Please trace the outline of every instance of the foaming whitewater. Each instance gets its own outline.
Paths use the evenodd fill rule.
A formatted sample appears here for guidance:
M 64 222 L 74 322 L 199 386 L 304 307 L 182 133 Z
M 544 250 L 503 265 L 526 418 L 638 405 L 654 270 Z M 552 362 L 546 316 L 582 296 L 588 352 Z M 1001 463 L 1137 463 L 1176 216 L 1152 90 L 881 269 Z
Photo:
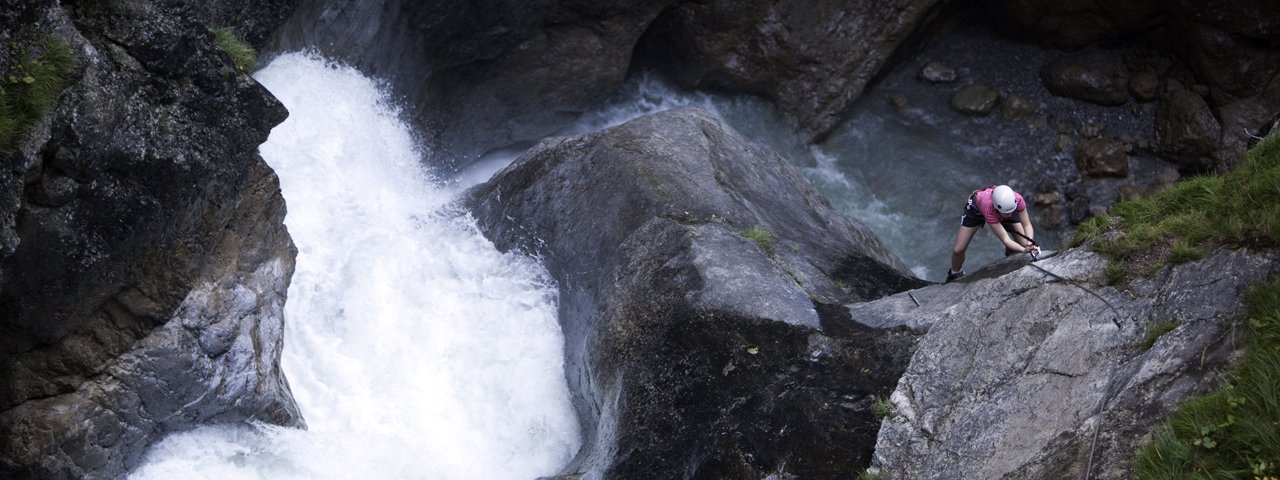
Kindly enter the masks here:
M 413 137 L 376 83 L 349 68 L 334 65 L 312 55 L 294 53 L 280 56 L 255 76 L 290 109 L 290 118 L 273 130 L 260 152 L 278 175 L 289 210 L 285 222 L 300 252 L 285 311 L 287 323 L 283 367 L 309 428 L 305 431 L 268 426 L 210 427 L 169 437 L 154 447 L 132 478 L 287 479 L 409 478 L 416 479 L 526 479 L 553 474 L 569 461 L 582 442 L 563 372 L 563 340 L 556 318 L 556 290 L 545 271 L 532 259 L 496 251 L 467 218 L 451 212 L 446 206 L 458 189 L 444 187 L 425 173 Z

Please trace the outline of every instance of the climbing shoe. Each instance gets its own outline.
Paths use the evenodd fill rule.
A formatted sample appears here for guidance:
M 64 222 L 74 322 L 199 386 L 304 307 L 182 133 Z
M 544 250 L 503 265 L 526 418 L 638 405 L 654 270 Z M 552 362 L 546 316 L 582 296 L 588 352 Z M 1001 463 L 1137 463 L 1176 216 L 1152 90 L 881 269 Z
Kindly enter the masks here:
M 949 283 L 959 278 L 964 276 L 966 274 L 963 269 L 957 272 L 952 272 L 949 268 L 946 279 L 944 283 Z

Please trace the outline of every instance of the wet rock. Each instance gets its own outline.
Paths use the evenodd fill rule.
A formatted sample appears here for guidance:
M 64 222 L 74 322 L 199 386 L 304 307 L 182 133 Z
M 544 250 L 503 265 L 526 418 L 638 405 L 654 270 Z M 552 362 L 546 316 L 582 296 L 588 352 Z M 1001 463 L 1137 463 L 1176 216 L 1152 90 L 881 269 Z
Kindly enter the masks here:
M 893 93 L 888 96 L 888 101 L 896 108 L 900 110 L 908 107 L 909 103 L 907 98 L 904 94 L 898 93 Z
M 1070 149 L 1071 143 L 1071 138 L 1064 134 L 1059 134 L 1056 138 L 1054 147 L 1057 151 L 1062 152 L 1066 152 Z
M 1005 119 L 1019 119 L 1029 117 L 1034 111 L 1034 107 L 1025 99 L 1020 96 L 1011 93 L 1003 97 L 1001 101 L 1001 110 Z
M 957 74 L 955 69 L 941 62 L 933 61 L 921 68 L 918 77 L 924 80 L 935 83 L 948 83 L 957 80 Z
M 998 92 L 984 85 L 970 85 L 960 89 L 953 94 L 950 101 L 950 107 L 954 110 L 963 113 L 974 115 L 987 115 L 993 110 L 999 98 Z
M 623 0 L 572 2 L 505 0 L 328 0 L 303 3 L 279 35 L 282 48 L 317 48 L 328 56 L 352 64 L 368 75 L 388 80 L 410 109 L 409 116 L 421 125 L 434 162 L 443 170 L 464 166 L 490 150 L 539 139 L 565 126 L 614 91 L 625 78 L 637 41 L 657 15 L 674 0 L 639 2 Z
M 1037 226 L 1047 229 L 1055 229 L 1063 226 L 1064 213 L 1062 208 L 1058 207 L 1041 209 L 1038 216 Z
M 1081 197 L 1072 198 L 1069 208 L 1069 220 L 1072 225 L 1077 225 L 1089 218 L 1091 215 L 1090 210 L 1091 204 L 1087 198 Z
M 1129 96 L 1127 90 L 1129 79 L 1128 71 L 1120 57 L 1116 54 L 1109 52 L 1095 52 L 1067 57 L 1051 63 L 1041 70 L 1041 80 L 1048 90 L 1055 95 L 1081 100 L 1103 105 L 1119 105 L 1125 103 Z
M 22 0 L 8 4 L 0 19 L 0 32 L 17 43 L 56 36 L 75 55 L 75 72 L 47 117 L 30 129 L 0 179 L 0 218 L 20 218 L 19 227 L 2 233 L 9 248 L 0 249 L 0 393 L 0 478 L 117 478 L 137 462 L 147 446 L 165 434 L 207 424 L 254 421 L 297 426 L 303 423 L 279 365 L 283 328 L 283 305 L 296 253 L 283 224 L 284 204 L 276 178 L 256 150 L 288 112 L 260 86 L 237 69 L 209 31 L 246 15 L 257 19 L 237 29 L 237 34 L 261 39 L 293 2 L 224 2 L 215 8 L 146 1 L 64 2 Z M 187 328 L 191 317 L 218 319 L 218 326 Z M 220 18 L 221 8 L 237 11 L 237 17 Z M 14 50 L 4 49 L 0 62 L 7 65 Z
M 1061 202 L 1063 197 L 1056 192 L 1047 192 L 1045 193 L 1037 193 L 1034 197 L 1033 203 L 1038 206 L 1048 206 Z
M 1159 103 L 1155 121 L 1155 136 L 1156 150 L 1161 156 L 1175 162 L 1182 170 L 1203 171 L 1213 166 L 1213 154 L 1218 149 L 1221 127 L 1213 112 L 1201 96 L 1189 91 L 1176 82 L 1171 82 L 1165 96 Z
M 1080 135 L 1087 138 L 1096 138 L 1102 135 L 1105 128 L 1102 124 L 1089 122 L 1084 125 L 1080 129 Z
M 1183 399 L 1214 387 L 1243 346 L 1235 320 L 1242 310 L 1244 291 L 1278 273 L 1274 255 L 1247 251 L 1220 251 L 1203 260 L 1185 264 L 1133 283 L 1131 294 L 1103 285 L 1106 259 L 1085 249 L 1074 249 L 1013 271 L 995 278 L 929 287 L 912 292 L 922 306 L 908 309 L 879 308 L 881 323 L 936 318 L 891 397 L 894 413 L 881 424 L 874 463 L 894 479 L 1004 478 L 1009 479 L 1072 478 L 1133 479 L 1132 462 L 1134 451 Z M 1178 327 L 1158 338 L 1151 348 L 1141 348 L 1152 325 L 1174 319 Z M 1078 287 L 1045 274 L 1042 268 L 1085 287 Z M 872 304 L 893 302 L 892 296 Z
M 1197 80 L 1203 82 L 1212 89 L 1217 89 L 1234 98 L 1244 98 L 1256 96 L 1269 86 L 1280 70 L 1280 49 L 1259 45 L 1255 42 L 1240 38 L 1228 32 L 1208 25 L 1192 22 L 1183 23 L 1184 34 L 1178 38 L 1184 43 L 1188 62 L 1197 75 Z
M 870 79 L 883 67 L 898 46 L 910 35 L 938 0 L 887 0 L 825 1 L 787 0 L 767 3 L 755 0 L 719 0 L 710 2 L 681 2 L 663 12 L 654 22 L 635 51 L 644 64 L 656 67 L 685 87 L 719 89 L 756 94 L 771 99 L 807 139 L 824 137 L 843 119 Z
M 1131 33 L 1147 30 L 1162 20 L 1160 13 L 1161 2 L 1154 0 L 1142 0 L 1127 2 L 1097 2 L 1090 0 L 983 0 L 983 4 L 993 19 L 993 23 L 1014 31 L 1036 42 L 1056 47 L 1079 48 L 1122 37 Z
M 1154 72 L 1146 71 L 1135 72 L 1131 78 L 1128 86 L 1133 98 L 1141 102 L 1147 102 L 1155 99 L 1158 93 L 1160 84 L 1160 79 Z
M 783 469 L 804 478 L 834 478 L 866 466 L 875 430 L 869 396 L 888 390 L 897 377 L 914 336 L 905 332 L 873 330 L 835 321 L 846 316 L 839 304 L 859 298 L 874 298 L 922 285 L 865 227 L 835 212 L 786 160 L 733 132 L 703 110 L 681 109 L 650 115 L 598 133 L 543 141 L 492 180 L 469 191 L 465 199 L 483 232 L 500 248 L 537 252 L 561 288 L 560 319 L 565 335 L 568 379 L 585 428 L 583 452 L 564 470 L 576 476 L 618 478 L 762 478 Z M 753 241 L 741 233 L 755 226 L 773 233 L 770 241 Z
M 1124 143 L 1118 140 L 1109 138 L 1097 138 L 1082 140 L 1077 146 L 1073 155 L 1077 167 L 1083 176 L 1087 178 L 1110 177 L 1127 177 L 1129 172 L 1128 157 L 1124 148 Z

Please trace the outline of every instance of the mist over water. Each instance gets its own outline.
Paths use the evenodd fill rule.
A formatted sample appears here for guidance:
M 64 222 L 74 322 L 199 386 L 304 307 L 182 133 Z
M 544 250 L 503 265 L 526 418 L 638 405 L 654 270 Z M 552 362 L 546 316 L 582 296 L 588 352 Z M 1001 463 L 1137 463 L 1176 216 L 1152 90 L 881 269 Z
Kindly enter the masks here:
M 556 473 L 575 454 L 581 442 L 563 371 L 563 339 L 556 319 L 556 287 L 535 259 L 498 252 L 465 216 L 449 211 L 446 205 L 466 183 L 443 184 L 424 171 L 414 138 L 376 83 L 355 71 L 307 54 L 283 54 L 254 76 L 289 108 L 290 118 L 276 128 L 260 152 L 279 176 L 289 211 L 285 222 L 300 252 L 286 307 L 286 335 L 282 366 L 309 427 L 308 431 L 265 426 L 209 427 L 169 437 L 155 446 L 132 478 L 287 479 L 406 478 L 421 479 L 527 479 Z

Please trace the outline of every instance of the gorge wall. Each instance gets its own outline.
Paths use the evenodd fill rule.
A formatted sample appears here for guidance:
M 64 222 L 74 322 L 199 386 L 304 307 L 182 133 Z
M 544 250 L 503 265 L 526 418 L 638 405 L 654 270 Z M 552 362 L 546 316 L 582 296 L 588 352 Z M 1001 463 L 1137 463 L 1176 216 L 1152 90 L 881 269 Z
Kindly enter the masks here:
M 165 0 L 71 1 L 16 0 L 0 13 L 0 66 L 7 76 L 62 44 L 73 57 L 71 78 L 49 112 L 25 126 L 0 179 L 0 475 L 18 478 L 113 478 L 128 470 L 160 435 L 206 423 L 256 421 L 301 427 L 303 423 L 278 364 L 283 301 L 296 254 L 282 223 L 285 210 L 276 179 L 255 151 L 286 112 L 217 45 L 212 29 L 226 27 L 255 46 L 279 49 L 312 47 L 390 81 L 421 126 L 435 166 L 451 170 L 495 149 L 536 145 L 506 172 L 465 199 L 497 245 L 542 254 L 561 285 L 561 321 L 567 337 L 571 380 L 588 445 L 564 472 L 567 477 L 647 478 L 654 472 L 707 478 L 799 474 L 806 478 L 839 478 L 868 464 L 878 431 L 877 461 L 891 471 L 938 474 L 951 451 L 1004 456 L 1029 471 L 1079 470 L 1082 436 L 1107 422 L 1089 415 L 1101 397 L 1111 406 L 1100 451 L 1116 478 L 1137 428 L 1212 379 L 1213 369 L 1230 359 L 1230 349 L 1192 343 L 1159 343 L 1147 354 L 1129 346 L 1142 325 L 1017 320 L 991 310 L 1011 300 L 1036 308 L 1102 312 L 1073 290 L 1024 269 L 984 285 L 1013 288 L 1017 295 L 979 295 L 961 285 L 932 287 L 971 316 L 944 307 L 867 327 L 867 302 L 921 286 L 866 228 L 835 213 L 782 159 L 697 110 L 671 112 L 582 137 L 544 139 L 610 94 L 632 70 L 657 68 L 684 86 L 748 93 L 772 100 L 807 141 L 828 136 L 868 88 L 946 32 L 948 15 L 968 9 L 998 19 L 1013 39 L 1070 51 L 1019 85 L 1065 101 L 1040 109 L 1105 108 L 1108 115 L 1137 116 L 1142 134 L 1128 137 L 1083 120 L 1037 126 L 1058 131 L 1088 184 L 1074 191 L 1060 178 L 1031 179 L 1043 208 L 1076 221 L 1128 195 L 1104 179 L 1125 175 L 1136 158 L 1150 158 L 1182 174 L 1228 168 L 1280 109 L 1280 15 L 1274 2 L 1136 2 L 1117 7 L 1087 0 L 1023 1 L 870 0 L 857 2 L 667 1 L 658 2 L 268 1 L 197 5 Z M 1057 414 L 1070 420 L 1012 449 L 1014 424 L 982 413 L 1029 402 L 1023 376 L 1056 381 L 1052 388 L 1081 394 Z M 963 372 L 935 369 L 960 386 L 937 387 L 930 368 L 943 353 L 979 357 L 955 339 L 980 334 L 983 326 L 950 320 L 992 315 L 1019 343 L 1007 359 L 1025 372 L 974 360 Z M 919 73 L 976 114 L 1033 112 L 1007 91 L 972 89 L 964 67 L 943 64 Z M 1234 303 L 1208 302 L 1175 336 L 1219 332 Z M 1202 369 L 1150 369 L 1162 351 L 1186 352 L 1210 349 L 1216 363 Z M 1190 289 L 1194 274 L 1173 272 L 1139 288 L 1159 299 Z M 1039 357 L 1078 335 L 1105 340 L 1085 356 Z M 874 397 L 896 386 L 897 414 L 880 429 L 870 411 Z M 1076 251 L 1049 265 L 1089 279 L 1097 262 Z M 1175 307 L 1130 298 L 1126 316 L 1148 320 Z M 1108 398 L 1109 367 L 1143 380 Z M 1222 254 L 1251 268 L 1241 279 L 1273 274 L 1250 253 Z M 922 323 L 935 332 L 918 341 Z M 985 342 L 986 352 L 1009 347 Z
M 276 179 L 255 150 L 286 112 L 218 46 L 210 29 L 232 26 L 240 36 L 262 40 L 292 6 L 286 1 L 193 8 L 169 1 L 71 2 L 11 1 L 0 18 L 9 66 L 45 61 L 50 45 L 64 45 L 73 59 L 71 76 L 49 114 L 24 127 L 22 141 L 4 157 L 5 172 L 0 181 L 0 379 L 0 475 L 10 478 L 115 478 L 137 462 L 145 447 L 165 433 L 208 422 L 238 422 L 250 419 L 285 425 L 302 423 L 278 363 L 283 323 L 281 312 L 296 253 L 282 223 L 285 210 Z

